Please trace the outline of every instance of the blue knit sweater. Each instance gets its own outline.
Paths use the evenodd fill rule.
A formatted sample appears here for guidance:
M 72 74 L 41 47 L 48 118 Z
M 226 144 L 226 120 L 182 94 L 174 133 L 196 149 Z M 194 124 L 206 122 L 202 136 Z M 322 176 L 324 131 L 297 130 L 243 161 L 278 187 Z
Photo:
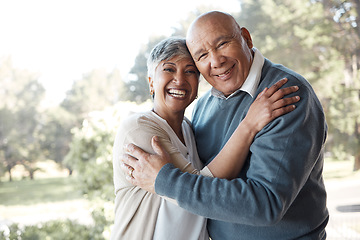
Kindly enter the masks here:
M 295 93 L 302 98 L 294 111 L 278 118 L 268 124 L 256 136 L 251 146 L 247 161 L 238 178 L 231 181 L 194 175 L 183 173 L 170 164 L 165 165 L 161 170 L 156 180 L 155 187 L 157 193 L 177 200 L 180 206 L 192 212 L 209 218 L 208 223 L 208 230 L 213 240 L 240 239 L 258 240 L 271 239 L 277 240 L 284 239 L 326 239 L 325 227 L 328 221 L 328 212 L 326 206 L 326 193 L 322 177 L 323 163 L 323 148 L 326 137 L 327 128 L 323 111 L 320 103 L 309 83 L 300 75 L 280 65 L 276 65 L 265 59 L 260 82 L 256 95 L 260 93 L 265 87 L 269 87 L 282 78 L 287 77 L 289 82 L 285 86 L 297 85 L 301 88 Z M 248 93 L 242 92 L 226 100 L 213 97 L 209 92 L 199 100 L 193 115 L 193 125 L 199 154 L 202 161 L 206 164 L 212 160 L 224 145 L 245 115 L 254 99 Z

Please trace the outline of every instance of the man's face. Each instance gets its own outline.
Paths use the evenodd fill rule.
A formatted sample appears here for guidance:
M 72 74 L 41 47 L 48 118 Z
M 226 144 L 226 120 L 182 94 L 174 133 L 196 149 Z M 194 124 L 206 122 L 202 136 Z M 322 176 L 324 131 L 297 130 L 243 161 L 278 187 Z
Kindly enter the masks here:
M 227 96 L 231 94 L 241 87 L 248 75 L 252 62 L 253 57 L 252 52 L 252 42 L 249 32 L 244 28 L 241 29 L 229 19 L 220 19 L 212 18 L 205 21 L 198 21 L 189 32 L 187 38 L 187 45 L 198 69 L 204 77 L 213 87 L 222 92 Z

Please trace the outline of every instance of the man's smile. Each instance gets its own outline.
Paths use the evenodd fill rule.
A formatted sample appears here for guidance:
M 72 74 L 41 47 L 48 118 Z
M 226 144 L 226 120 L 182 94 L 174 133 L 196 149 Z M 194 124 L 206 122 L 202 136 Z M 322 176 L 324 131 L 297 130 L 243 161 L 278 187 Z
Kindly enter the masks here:
M 230 74 L 234 68 L 235 64 L 233 66 L 228 69 L 228 70 L 221 74 L 217 75 L 214 75 L 217 77 L 222 79 L 226 79 Z

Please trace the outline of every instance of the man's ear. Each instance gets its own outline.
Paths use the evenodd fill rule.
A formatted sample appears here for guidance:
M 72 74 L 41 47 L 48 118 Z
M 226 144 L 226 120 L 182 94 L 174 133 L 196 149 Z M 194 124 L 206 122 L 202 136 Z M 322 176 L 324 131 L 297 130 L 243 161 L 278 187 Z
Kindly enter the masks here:
M 253 48 L 253 45 L 251 36 L 248 30 L 244 27 L 242 27 L 241 30 L 241 34 L 247 44 L 250 49 Z

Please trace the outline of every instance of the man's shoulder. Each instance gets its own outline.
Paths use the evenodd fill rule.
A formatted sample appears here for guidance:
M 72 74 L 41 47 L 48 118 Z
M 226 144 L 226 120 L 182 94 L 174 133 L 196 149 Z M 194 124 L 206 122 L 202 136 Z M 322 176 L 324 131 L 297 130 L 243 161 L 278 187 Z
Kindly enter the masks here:
M 308 82 L 303 76 L 291 69 L 281 64 L 274 63 L 267 59 L 265 59 L 265 62 L 262 71 L 262 78 L 267 78 L 275 83 L 276 82 L 282 78 L 287 77 L 289 81 L 296 81 L 304 83 L 308 83 Z
M 211 91 L 211 89 L 207 91 L 198 99 L 198 102 L 203 102 L 210 98 L 212 96 Z

